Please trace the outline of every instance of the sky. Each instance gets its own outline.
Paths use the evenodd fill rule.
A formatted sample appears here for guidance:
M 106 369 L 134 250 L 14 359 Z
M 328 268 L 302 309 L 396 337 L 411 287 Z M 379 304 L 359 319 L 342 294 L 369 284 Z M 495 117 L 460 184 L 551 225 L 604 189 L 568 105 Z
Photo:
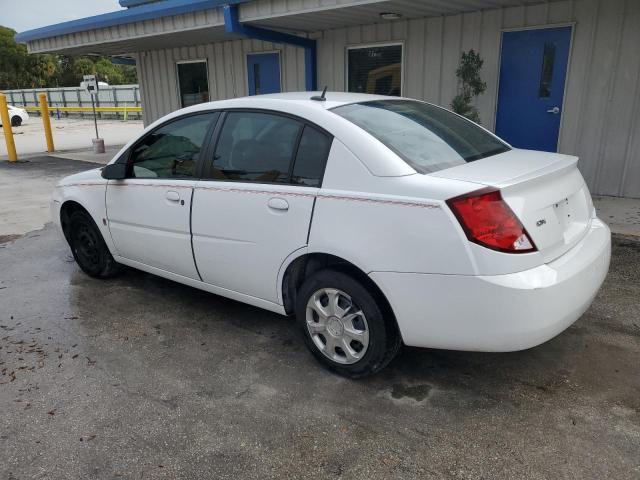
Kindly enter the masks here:
M 114 11 L 121 8 L 117 0 L 24 0 L 20 1 L 12 0 L 0 0 L 0 25 L 12 28 L 18 32 L 71 20 Z

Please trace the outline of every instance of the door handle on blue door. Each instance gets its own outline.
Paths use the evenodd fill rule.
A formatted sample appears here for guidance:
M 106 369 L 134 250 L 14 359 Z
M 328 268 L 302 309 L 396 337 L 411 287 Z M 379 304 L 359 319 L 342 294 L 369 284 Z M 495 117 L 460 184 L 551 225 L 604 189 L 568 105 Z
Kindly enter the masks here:
M 269 208 L 276 210 L 286 211 L 289 209 L 289 205 L 287 201 L 285 199 L 277 197 L 276 197 L 269 199 L 268 204 Z
M 547 110 L 547 113 L 558 114 L 560 113 L 560 108 L 556 106 L 552 108 Z

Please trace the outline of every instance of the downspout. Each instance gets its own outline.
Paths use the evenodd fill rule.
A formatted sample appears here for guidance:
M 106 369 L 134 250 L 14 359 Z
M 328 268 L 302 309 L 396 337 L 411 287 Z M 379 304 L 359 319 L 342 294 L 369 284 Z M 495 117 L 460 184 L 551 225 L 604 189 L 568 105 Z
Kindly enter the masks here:
M 225 5 L 224 9 L 225 31 L 250 38 L 276 43 L 285 44 L 290 44 L 295 46 L 304 48 L 305 54 L 305 87 L 307 91 L 313 91 L 317 90 L 317 44 L 316 40 L 310 39 L 259 27 L 250 26 L 240 23 L 239 18 L 238 5 Z

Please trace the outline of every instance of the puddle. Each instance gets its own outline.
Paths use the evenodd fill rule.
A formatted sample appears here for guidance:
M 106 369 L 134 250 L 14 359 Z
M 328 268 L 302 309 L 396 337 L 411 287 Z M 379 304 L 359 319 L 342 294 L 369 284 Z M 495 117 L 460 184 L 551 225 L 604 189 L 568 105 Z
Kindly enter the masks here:
M 396 400 L 407 398 L 420 402 L 426 399 L 432 389 L 430 385 L 425 384 L 413 385 L 407 385 L 397 384 L 392 386 L 391 393 L 391 397 Z

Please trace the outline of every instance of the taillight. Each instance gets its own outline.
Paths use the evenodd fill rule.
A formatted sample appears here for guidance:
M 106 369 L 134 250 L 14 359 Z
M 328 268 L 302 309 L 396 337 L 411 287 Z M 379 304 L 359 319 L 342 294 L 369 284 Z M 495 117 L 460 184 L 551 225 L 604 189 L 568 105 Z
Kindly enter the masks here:
M 470 241 L 494 250 L 511 253 L 525 253 L 537 250 L 533 242 L 522 224 L 502 198 L 500 190 L 484 189 L 447 200 L 447 203 L 457 218 Z

